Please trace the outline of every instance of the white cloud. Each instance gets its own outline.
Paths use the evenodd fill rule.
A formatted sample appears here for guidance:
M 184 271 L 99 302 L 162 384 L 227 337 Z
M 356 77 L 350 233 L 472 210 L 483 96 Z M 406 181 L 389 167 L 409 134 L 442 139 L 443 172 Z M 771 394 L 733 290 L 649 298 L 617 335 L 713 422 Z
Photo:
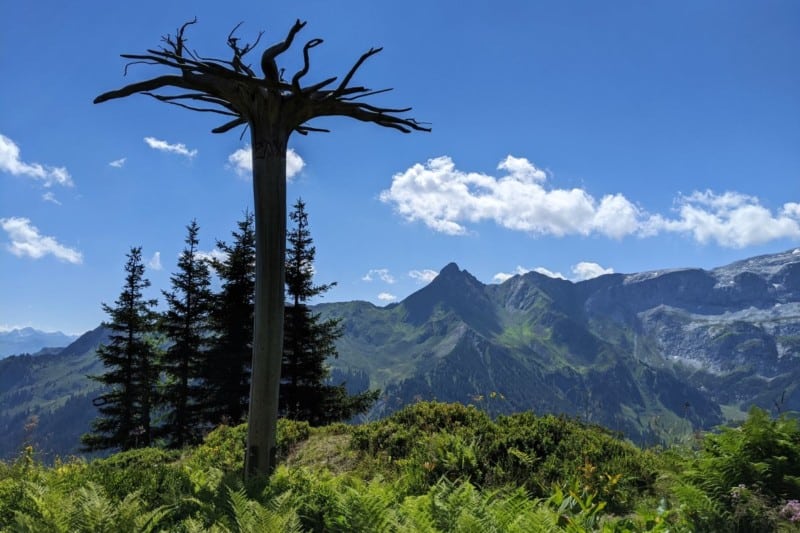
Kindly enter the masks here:
M 213 248 L 210 252 L 199 251 L 195 253 L 195 257 L 200 260 L 210 261 L 213 260 L 225 261 L 228 257 L 227 253 L 222 251 L 217 248 Z
M 676 202 L 677 206 L 678 218 L 670 219 L 659 216 L 653 217 L 647 224 L 649 233 L 665 231 L 689 234 L 699 243 L 704 244 L 712 242 L 725 247 L 738 248 L 765 243 L 780 238 L 800 238 L 800 204 L 792 202 L 786 203 L 778 213 L 774 214 L 760 203 L 758 198 L 734 192 L 726 192 L 720 195 L 709 190 L 702 192 L 695 192 L 687 196 L 680 196 Z
M 597 233 L 618 239 L 637 231 L 640 218 L 645 215 L 633 204 L 620 194 L 606 196 L 599 202 L 582 189 L 554 189 L 545 187 L 546 174 L 524 158 L 507 157 L 497 167 L 507 174 L 500 177 L 458 170 L 450 157 L 442 156 L 414 166 L 394 176 L 391 188 L 380 194 L 381 201 L 394 204 L 398 213 L 410 221 L 420 220 L 433 229 L 447 234 L 458 235 L 467 233 L 466 224 L 492 221 L 505 228 L 535 234 L 561 236 L 573 234 L 586 235 Z
M 38 228 L 32 225 L 30 219 L 19 217 L 12 217 L 8 218 L 0 218 L 0 227 L 10 236 L 11 242 L 7 247 L 10 252 L 19 257 L 27 256 L 37 260 L 46 255 L 51 254 L 60 260 L 75 264 L 82 264 L 82 254 L 76 250 L 59 244 L 53 237 L 40 235 Z
M 436 231 L 453 235 L 468 234 L 468 225 L 490 221 L 504 228 L 539 235 L 563 236 L 570 235 L 601 235 L 616 239 L 631 235 L 650 237 L 665 232 L 684 233 L 703 245 L 713 242 L 721 246 L 739 248 L 763 243 L 782 238 L 800 238 L 800 202 L 787 202 L 776 213 L 763 206 L 758 198 L 734 192 L 717 194 L 712 191 L 696 192 L 676 199 L 677 218 L 648 213 L 619 193 L 606 195 L 598 200 L 581 188 L 562 189 L 547 186 L 547 175 L 524 158 L 506 157 L 497 167 L 506 174 L 498 177 L 459 170 L 449 156 L 441 156 L 413 166 L 393 176 L 391 187 L 380 194 L 382 202 L 393 204 L 398 213 L 409 221 L 420 221 Z
M 52 191 L 47 191 L 42 195 L 42 199 L 45 201 L 53 203 L 57 205 L 62 205 L 60 201 L 59 202 Z
M 783 205 L 782 211 L 782 215 L 790 217 L 797 219 L 800 219 L 800 203 L 794 202 L 790 202 Z
M 409 277 L 410 277 L 419 283 L 429 283 L 439 275 L 436 271 L 429 269 L 424 269 L 422 270 L 412 270 L 408 272 Z
M 151 258 L 147 264 L 147 266 L 153 270 L 158 271 L 162 270 L 162 265 L 161 261 L 160 252 L 156 251 Z
M 615 273 L 614 272 L 613 268 L 604 268 L 599 264 L 592 262 L 580 262 L 572 267 L 573 279 L 575 281 L 582 281 L 598 277 L 602 275 Z
M 397 298 L 395 295 L 385 292 L 380 292 L 377 297 L 380 301 L 385 302 L 391 302 L 397 300 Z
M 559 272 L 555 272 L 543 267 L 538 267 L 531 269 L 526 268 L 518 265 L 511 273 L 501 272 L 498 273 L 493 276 L 493 282 L 502 283 L 517 275 L 523 275 L 531 272 L 535 272 L 556 279 L 567 279 L 564 275 Z
M 590 226 L 592 230 L 612 238 L 619 239 L 639 232 L 641 223 L 645 216 L 643 212 L 621 194 L 605 195 L 594 213 Z
M 537 267 L 531 270 L 533 271 L 551 278 L 565 280 L 567 279 L 564 275 L 559 272 L 555 272 L 548 269 L 544 267 Z
M 360 279 L 364 281 L 371 282 L 377 277 L 379 280 L 389 284 L 393 284 L 397 281 L 390 273 L 388 269 L 382 268 L 384 269 L 372 269 Z
M 242 148 L 237 150 L 228 156 L 228 162 L 234 169 L 239 176 L 246 177 L 250 177 L 252 174 L 252 160 L 250 145 L 246 148 Z
M 596 263 L 590 262 L 580 262 L 573 266 L 571 270 L 573 275 L 569 280 L 576 281 L 581 281 L 589 279 L 605 274 L 614 273 L 613 269 L 610 268 L 606 269 Z M 544 267 L 538 267 L 531 269 L 526 268 L 518 265 L 514 271 L 509 273 L 503 272 L 499 272 L 493 276 L 493 282 L 502 283 L 516 275 L 523 275 L 532 271 L 556 279 L 568 279 L 561 273 L 556 271 L 552 271 Z
M 296 175 L 304 168 L 305 164 L 304 160 L 292 149 L 288 149 L 287 154 L 287 179 L 291 179 Z
M 228 156 L 228 161 L 231 166 L 236 172 L 240 176 L 249 178 L 252 174 L 252 163 L 251 146 L 245 148 L 239 149 Z M 296 175 L 305 167 L 305 162 L 291 147 L 287 152 L 286 156 L 287 162 L 286 166 L 287 180 L 291 180 Z
M 125 157 L 118 159 L 110 162 L 109 165 L 116 168 L 120 168 L 124 166 L 126 159 Z
M 31 163 L 25 162 L 20 159 L 20 148 L 9 138 L 0 133 L 0 171 L 8 172 L 13 175 L 22 175 L 43 181 L 45 187 L 49 187 L 55 184 L 66 186 L 73 186 L 74 184 L 70 175 L 65 167 L 56 167 L 46 166 L 39 163 Z
M 197 155 L 198 151 L 197 149 L 190 150 L 182 143 L 171 144 L 165 141 L 157 139 L 153 137 L 145 137 L 144 141 L 153 149 L 170 153 L 173 153 L 187 157 L 192 158 Z
M 545 172 L 535 167 L 525 158 L 517 158 L 509 154 L 497 167 L 498 170 L 506 170 L 512 176 L 522 181 L 529 181 L 544 182 L 547 177 Z
M 516 275 L 522 275 L 530 272 L 530 270 L 518 265 L 515 270 L 511 273 L 499 272 L 493 276 L 493 281 L 500 283 L 502 283 L 515 276 Z

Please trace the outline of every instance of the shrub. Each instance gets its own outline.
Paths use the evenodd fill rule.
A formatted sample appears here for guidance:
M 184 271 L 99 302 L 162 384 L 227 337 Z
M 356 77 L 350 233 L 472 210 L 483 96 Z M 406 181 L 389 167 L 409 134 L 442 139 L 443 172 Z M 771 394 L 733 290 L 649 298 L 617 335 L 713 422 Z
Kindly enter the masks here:
M 470 438 L 485 432 L 492 424 L 488 416 L 474 407 L 455 403 L 449 404 L 430 402 L 418 402 L 399 411 L 386 419 L 358 426 L 353 430 L 352 447 L 371 454 L 382 453 L 394 458 L 407 458 L 423 436 L 439 432 Z
M 787 501 L 800 498 L 800 428 L 797 420 L 785 414 L 772 420 L 767 412 L 754 407 L 743 424 L 736 428 L 722 428 L 719 433 L 706 435 L 703 440 L 701 450 L 689 460 L 687 467 L 678 476 L 675 494 L 685 514 L 697 530 L 713 530 L 723 524 L 742 530 L 755 531 L 771 530 L 776 527 Z
M 153 507 L 174 504 L 182 500 L 184 496 L 191 493 L 192 486 L 188 473 L 176 463 L 178 452 L 152 448 L 143 448 L 118 453 L 107 458 L 93 461 L 86 468 L 86 479 L 100 485 L 112 500 L 123 500 L 127 495 L 138 492 L 146 504 Z

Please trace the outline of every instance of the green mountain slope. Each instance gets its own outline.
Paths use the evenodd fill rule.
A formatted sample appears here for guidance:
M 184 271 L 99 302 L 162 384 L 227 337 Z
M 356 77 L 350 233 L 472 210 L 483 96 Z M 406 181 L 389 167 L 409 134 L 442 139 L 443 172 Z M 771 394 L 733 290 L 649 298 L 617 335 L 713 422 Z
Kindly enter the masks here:
M 495 414 L 532 410 L 538 413 L 564 413 L 609 427 L 642 444 L 670 441 L 730 419 L 742 418 L 753 404 L 772 411 L 800 410 L 800 250 L 752 258 L 710 271 L 688 269 L 629 274 L 610 274 L 576 284 L 530 272 L 497 285 L 485 285 L 454 264 L 447 265 L 430 284 L 398 303 L 381 308 L 363 301 L 316 305 L 323 318 L 340 317 L 345 331 L 337 344 L 340 357 L 330 361 L 334 381 L 348 380 L 353 393 L 368 387 L 383 389 L 381 398 L 367 417 L 380 418 L 420 399 L 470 403 Z M 46 451 L 63 454 L 73 451 L 95 413 L 91 403 L 95 385 L 84 376 L 102 371 L 93 352 L 105 334 L 99 327 L 57 354 L 11 357 L 0 361 L 0 458 L 15 454 L 27 439 Z
M 657 367 L 635 359 L 630 349 L 630 333 L 624 325 L 586 315 L 581 294 L 574 284 L 533 273 L 498 285 L 484 285 L 451 263 L 429 285 L 396 305 L 380 308 L 365 303 L 327 304 L 318 307 L 324 315 L 342 317 L 346 330 L 334 367 L 364 370 L 385 393 L 371 415 L 383 416 L 417 400 L 434 400 L 477 404 L 494 414 L 524 411 L 567 413 L 617 429 L 638 442 L 656 442 L 671 433 L 684 434 L 694 427 L 710 427 L 723 421 L 721 408 L 703 392 L 681 380 L 673 369 Z
M 24 444 L 34 443 L 39 450 L 65 455 L 77 452 L 80 436 L 88 430 L 89 424 L 96 414 L 91 401 L 98 387 L 96 383 L 88 379 L 87 375 L 100 373 L 104 369 L 95 355 L 95 348 L 107 338 L 106 330 L 100 327 L 83 335 L 68 347 L 56 353 L 14 356 L 0 360 L 0 457 L 7 458 L 17 453 Z

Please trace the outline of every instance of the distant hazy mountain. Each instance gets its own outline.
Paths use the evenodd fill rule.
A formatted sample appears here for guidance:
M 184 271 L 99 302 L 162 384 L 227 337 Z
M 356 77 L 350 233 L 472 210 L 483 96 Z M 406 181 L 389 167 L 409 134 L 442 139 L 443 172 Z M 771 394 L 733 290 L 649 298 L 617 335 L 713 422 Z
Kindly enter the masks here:
M 62 348 L 73 342 L 79 336 L 73 335 L 69 335 L 59 332 L 45 332 L 29 327 L 18 329 L 14 329 L 0 332 L 0 358 L 23 353 L 32 354 L 38 352 L 44 348 Z
M 107 340 L 108 331 L 100 327 L 83 335 L 67 347 L 55 353 L 42 353 L 35 355 L 11 356 L 0 360 L 0 459 L 8 459 L 16 455 L 26 443 L 34 444 L 36 450 L 45 453 L 50 459 L 56 454 L 64 456 L 78 452 L 80 436 L 88 431 L 90 421 L 95 417 L 96 411 L 91 402 L 97 391 L 99 384 L 88 379 L 86 375 L 102 373 L 103 367 L 95 353 L 96 346 Z
M 331 360 L 333 380 L 348 380 L 350 385 L 380 387 L 384 393 L 369 416 L 380 417 L 416 400 L 434 399 L 475 404 L 495 414 L 524 410 L 565 413 L 608 426 L 641 443 L 652 444 L 743 416 L 752 404 L 775 411 L 800 410 L 800 249 L 778 254 L 756 257 L 711 270 L 679 269 L 632 274 L 612 274 L 577 283 L 532 273 L 516 276 L 500 284 L 484 284 L 454 264 L 447 265 L 430 284 L 398 303 L 381 308 L 366 302 L 326 303 L 315 308 L 325 317 L 341 317 L 345 335 L 338 342 L 339 358 Z M 100 327 L 56 354 L 0 359 L 0 458 L 12 455 L 26 439 L 44 450 L 63 454 L 77 449 L 79 435 L 87 431 L 95 410 L 90 403 L 97 386 L 84 375 L 103 372 L 94 350 L 108 333 Z

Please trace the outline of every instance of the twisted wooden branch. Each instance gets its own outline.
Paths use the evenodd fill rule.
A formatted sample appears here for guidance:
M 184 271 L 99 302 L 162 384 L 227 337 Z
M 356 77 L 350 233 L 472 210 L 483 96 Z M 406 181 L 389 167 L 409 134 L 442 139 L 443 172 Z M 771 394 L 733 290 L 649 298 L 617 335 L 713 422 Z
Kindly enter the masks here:
M 277 56 L 287 50 L 291 45 L 295 36 L 307 23 L 297 19 L 284 40 L 270 47 L 262 53 L 261 66 L 265 79 L 277 82 L 281 81 L 280 79 L 276 61 Z
M 363 54 L 353 66 L 345 77 L 340 85 L 334 93 L 335 97 L 341 95 L 356 72 L 367 59 L 372 56 L 377 54 L 382 51 L 382 48 L 370 48 L 370 50 Z
M 309 50 L 323 43 L 323 39 L 313 39 L 307 42 L 303 49 L 304 64 L 303 68 L 294 75 L 291 82 L 294 93 L 298 95 L 302 93 L 299 83 L 300 79 L 308 73 L 310 67 L 309 62 Z
M 249 65 L 245 65 L 243 61 L 243 57 L 258 45 L 263 34 L 263 31 L 259 33 L 256 39 L 253 43 L 247 43 L 242 49 L 238 45 L 238 38 L 234 37 L 234 34 L 238 28 L 242 25 L 242 21 L 233 28 L 233 29 L 229 34 L 227 40 L 228 46 L 233 50 L 233 58 L 231 62 L 225 62 L 232 66 L 237 72 L 244 72 L 251 77 L 256 77 L 255 73 Z
M 231 61 L 204 57 L 187 49 L 185 32 L 189 26 L 197 22 L 196 18 L 180 26 L 174 36 L 161 37 L 166 46 L 159 49 L 149 49 L 143 54 L 121 54 L 123 58 L 130 60 L 124 70 L 133 65 L 142 64 L 162 66 L 177 70 L 178 74 L 160 76 L 149 80 L 132 83 L 119 89 L 104 93 L 95 98 L 94 102 L 99 103 L 140 93 L 160 101 L 195 111 L 215 113 L 235 118 L 211 130 L 215 133 L 223 133 L 256 120 L 280 120 L 281 124 L 272 124 L 287 132 L 295 131 L 303 135 L 313 132 L 326 132 L 330 130 L 307 125 L 313 118 L 323 116 L 345 116 L 391 128 L 407 133 L 413 131 L 430 131 L 430 128 L 412 118 L 396 116 L 412 109 L 374 106 L 357 100 L 391 91 L 391 88 L 374 90 L 361 86 L 350 86 L 352 79 L 368 58 L 381 52 L 382 48 L 371 48 L 359 57 L 335 89 L 325 89 L 339 78 L 331 77 L 305 87 L 301 87 L 301 81 L 310 71 L 309 50 L 323 43 L 322 39 L 310 39 L 303 48 L 303 66 L 293 76 L 289 84 L 282 80 L 283 70 L 278 69 L 276 57 L 290 48 L 296 35 L 307 24 L 297 19 L 284 40 L 269 47 L 261 55 L 261 65 L 264 76 L 260 79 L 250 66 L 245 64 L 243 58 L 260 42 L 263 32 L 259 33 L 255 41 L 241 46 L 235 33 L 242 24 L 237 24 L 227 36 L 227 44 L 233 55 Z M 183 89 L 190 92 L 178 94 L 162 94 L 158 91 L 169 87 Z M 193 102 L 207 103 L 210 107 L 197 105 Z M 263 114 L 266 110 L 270 118 Z

